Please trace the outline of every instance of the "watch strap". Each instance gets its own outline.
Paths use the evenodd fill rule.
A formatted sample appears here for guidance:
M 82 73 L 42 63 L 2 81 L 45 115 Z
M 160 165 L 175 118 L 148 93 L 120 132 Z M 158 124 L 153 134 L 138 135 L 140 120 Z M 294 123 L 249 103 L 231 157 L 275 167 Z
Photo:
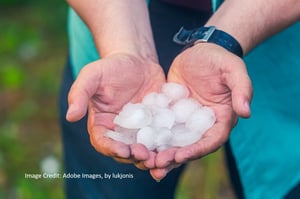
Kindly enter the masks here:
M 240 45 L 237 40 L 227 33 L 221 30 L 216 29 L 213 25 L 208 27 L 202 27 L 192 30 L 187 30 L 182 27 L 181 28 L 174 36 L 173 39 L 174 42 L 181 45 L 185 45 L 188 47 L 195 45 L 197 43 L 203 42 L 214 43 L 220 46 L 221 46 L 229 51 L 242 58 L 243 56 L 243 51 Z

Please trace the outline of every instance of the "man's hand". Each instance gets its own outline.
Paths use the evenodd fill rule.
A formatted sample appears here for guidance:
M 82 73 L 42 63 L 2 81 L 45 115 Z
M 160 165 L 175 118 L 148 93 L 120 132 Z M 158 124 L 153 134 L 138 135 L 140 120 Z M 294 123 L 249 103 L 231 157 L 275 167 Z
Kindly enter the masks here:
M 250 117 L 250 110 L 249 106 L 252 96 L 252 86 L 243 60 L 221 47 L 214 44 L 202 43 L 194 46 L 186 50 L 176 57 L 172 65 L 168 74 L 168 81 L 175 82 L 185 85 L 190 90 L 191 96 L 196 99 L 202 104 L 211 108 L 215 111 L 216 117 L 216 122 L 212 128 L 208 130 L 198 142 L 188 146 L 180 148 L 171 148 L 157 154 L 156 159 L 156 164 L 157 168 L 151 170 L 151 175 L 156 179 L 161 179 L 173 168 L 190 160 L 197 159 L 217 150 L 227 140 L 232 129 L 237 121 L 237 116 L 246 117 Z
M 143 145 L 139 144 L 127 145 L 113 140 L 109 138 L 105 137 L 106 130 L 114 128 L 113 120 L 122 108 L 124 104 L 131 102 L 135 103 L 141 101 L 144 95 L 150 92 L 159 91 L 163 83 L 165 83 L 165 77 L 160 66 L 152 61 L 147 61 L 141 58 L 127 54 L 114 54 L 100 60 L 90 63 L 83 68 L 70 90 L 68 100 L 69 104 L 69 108 L 66 116 L 67 120 L 72 122 L 80 120 L 86 113 L 88 108 L 88 128 L 91 142 L 97 151 L 105 155 L 110 156 L 118 161 L 126 163 L 134 163 L 137 167 L 142 169 L 153 168 L 155 163 L 155 153 L 147 150 Z

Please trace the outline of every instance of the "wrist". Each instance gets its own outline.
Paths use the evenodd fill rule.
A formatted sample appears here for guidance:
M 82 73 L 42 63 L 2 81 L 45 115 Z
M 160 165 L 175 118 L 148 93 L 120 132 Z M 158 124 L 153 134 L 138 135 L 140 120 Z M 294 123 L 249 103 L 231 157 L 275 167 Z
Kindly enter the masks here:
M 131 56 L 137 57 L 146 61 L 148 60 L 149 61 L 154 63 L 158 63 L 158 57 L 156 51 L 145 50 L 144 50 L 140 48 L 131 47 L 127 47 L 121 48 L 119 46 L 119 48 L 107 50 L 104 50 L 100 51 L 100 54 L 101 58 L 104 58 L 112 56 L 118 54 L 130 55 Z
M 246 32 L 240 28 L 236 28 L 232 26 L 229 24 L 225 24 L 212 21 L 210 21 L 204 26 L 213 26 L 222 31 L 225 32 L 235 39 L 239 44 L 240 45 L 243 52 L 243 55 L 245 55 L 253 48 L 254 42 L 251 38 L 251 34 L 250 36 L 249 32 Z
M 239 43 L 234 37 L 227 33 L 221 30 L 216 29 L 216 27 L 212 26 L 208 26 L 210 27 L 202 27 L 192 30 L 186 30 L 183 28 L 180 29 L 178 33 L 176 33 L 173 39 L 173 41 L 177 43 L 182 45 L 186 45 L 186 47 L 189 47 L 194 45 L 198 43 L 213 43 L 220 46 L 224 48 L 230 52 L 242 58 L 243 56 L 243 51 L 240 44 Z
M 129 54 L 133 56 L 138 57 L 145 60 L 150 60 L 153 62 L 158 63 L 158 56 L 156 50 L 154 46 L 154 42 L 150 39 L 146 37 L 130 35 L 126 37 L 124 36 L 126 35 L 118 35 L 120 36 L 114 38 L 111 42 L 106 42 L 96 41 L 96 45 L 99 53 L 102 58 L 104 58 L 110 56 L 114 54 Z

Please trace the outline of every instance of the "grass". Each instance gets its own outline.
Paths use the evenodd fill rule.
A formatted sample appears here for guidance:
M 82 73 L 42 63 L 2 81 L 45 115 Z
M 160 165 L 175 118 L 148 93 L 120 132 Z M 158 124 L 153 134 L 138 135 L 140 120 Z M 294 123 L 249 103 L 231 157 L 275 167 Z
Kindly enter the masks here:
M 40 173 L 40 163 L 45 156 L 54 154 L 61 161 L 61 151 L 60 132 L 58 124 L 56 104 L 61 72 L 67 55 L 66 22 L 66 12 L 67 6 L 64 1 L 53 0 L 55 1 L 0 1 L 0 61 L 1 65 L 0 70 L 0 99 L 1 99 L 0 110 L 0 198 L 6 199 L 15 198 L 33 199 L 64 198 L 63 193 L 63 184 L 61 180 L 33 180 L 24 178 L 24 173 Z
M 42 179 L 38 180 L 25 178 L 24 173 L 41 173 L 40 165 L 44 158 L 50 156 L 56 157 L 60 164 L 60 172 L 62 172 L 62 150 L 60 132 L 58 121 L 57 98 L 62 70 L 67 56 L 66 20 L 67 10 L 67 4 L 62 0 L 43 1 L 29 0 L 25 1 L 17 0 L 0 0 L 0 100 L 0 199 L 46 199 L 50 198 L 63 199 L 63 181 L 59 179 Z M 222 150 L 202 159 L 190 163 L 180 181 L 177 191 L 177 199 L 232 199 L 233 195 L 230 188 L 223 160 Z
M 222 149 L 218 151 L 203 158 L 189 163 L 187 168 L 181 178 L 177 191 L 177 199 L 235 199 L 229 183 L 228 178 L 227 171 L 224 162 L 223 151 Z

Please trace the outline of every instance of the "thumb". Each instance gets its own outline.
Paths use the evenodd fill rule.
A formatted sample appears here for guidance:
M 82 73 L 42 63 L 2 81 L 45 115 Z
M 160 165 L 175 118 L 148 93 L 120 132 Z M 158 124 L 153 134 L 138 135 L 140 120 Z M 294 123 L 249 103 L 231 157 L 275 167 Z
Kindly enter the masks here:
M 95 94 L 99 85 L 101 77 L 101 72 L 95 72 L 97 71 L 101 71 L 97 68 L 95 68 L 95 62 L 92 63 L 87 65 L 80 71 L 80 72 L 77 78 L 73 84 L 68 95 L 68 103 L 69 107 L 66 115 L 66 119 L 71 122 L 75 122 L 83 118 L 85 115 L 87 111 L 89 99 Z
M 253 91 L 251 81 L 248 75 L 245 64 L 243 62 L 243 66 L 240 65 L 233 70 L 231 72 L 229 76 L 230 77 L 225 78 L 227 82 L 227 84 L 231 91 L 232 103 L 233 109 L 236 113 L 238 115 L 245 118 L 250 117 L 251 113 L 250 108 L 250 104 L 252 99 Z

